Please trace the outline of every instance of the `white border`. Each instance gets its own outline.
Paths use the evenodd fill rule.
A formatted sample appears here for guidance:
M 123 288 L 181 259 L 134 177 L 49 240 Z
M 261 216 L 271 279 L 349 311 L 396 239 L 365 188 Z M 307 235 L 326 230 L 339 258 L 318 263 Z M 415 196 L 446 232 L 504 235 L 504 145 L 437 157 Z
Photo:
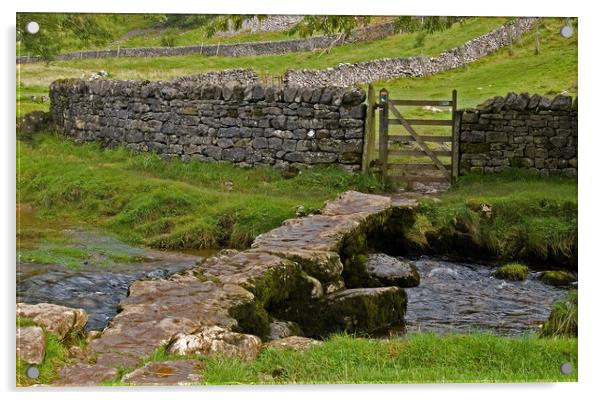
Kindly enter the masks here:
M 110 0 L 87 2 L 79 0 L 49 0 L 43 1 L 21 0 L 17 5 L 2 3 L 3 37 L 2 87 L 6 89 L 2 97 L 1 111 L 5 128 L 2 134 L 2 172 L 4 193 L 2 203 L 4 228 L 1 242 L 4 248 L 2 269 L 4 290 L 2 295 L 3 327 L 1 331 L 4 359 L 0 376 L 7 398 L 29 399 L 33 398 L 90 399 L 104 399 L 118 397 L 160 399 L 171 393 L 179 399 L 198 398 L 264 399 L 269 398 L 306 399 L 310 397 L 342 398 L 346 399 L 371 397 L 373 392 L 385 397 L 421 398 L 506 399 L 522 395 L 531 398 L 560 399 L 592 397 L 602 379 L 598 376 L 600 371 L 600 291 L 602 262 L 596 249 L 599 245 L 601 197 L 597 195 L 600 184 L 600 153 L 602 149 L 602 136 L 599 69 L 601 33 L 599 15 L 590 1 L 543 1 L 507 0 L 494 2 L 461 0 L 448 1 L 434 0 L 426 1 L 404 0 L 389 1 L 321 0 L 305 0 L 290 4 L 283 0 L 248 1 L 230 0 L 215 2 L 172 0 L 165 2 Z M 579 16 L 579 96 L 581 136 L 579 150 L 579 212 L 580 305 L 579 384 L 367 385 L 246 387 L 207 387 L 190 389 L 122 388 L 77 389 L 65 390 L 55 389 L 39 392 L 32 389 L 15 391 L 14 386 L 14 308 L 15 290 L 13 265 L 15 261 L 15 146 L 14 131 L 15 99 L 14 28 L 16 11 L 124 12 L 317 14 L 426 15 L 502 15 Z

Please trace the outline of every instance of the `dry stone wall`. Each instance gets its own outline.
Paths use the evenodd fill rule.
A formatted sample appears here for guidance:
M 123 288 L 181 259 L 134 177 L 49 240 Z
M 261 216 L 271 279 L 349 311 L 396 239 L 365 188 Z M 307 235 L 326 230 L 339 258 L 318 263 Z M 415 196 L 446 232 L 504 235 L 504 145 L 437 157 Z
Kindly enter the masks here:
M 570 96 L 559 95 L 552 100 L 538 95 L 509 93 L 506 97 L 499 96 L 488 100 L 476 108 L 464 110 L 462 114 L 460 140 L 460 165 L 461 173 L 474 172 L 492 173 L 502 171 L 511 167 L 532 169 L 543 176 L 556 175 L 573 176 L 577 175 L 577 159 L 578 121 L 577 99 L 573 102 Z
M 228 161 L 244 165 L 266 164 L 280 167 L 322 164 L 343 164 L 353 170 L 361 165 L 365 111 L 365 94 L 364 90 L 322 87 L 314 88 L 291 88 L 279 89 L 257 85 L 248 86 L 230 85 L 205 85 L 192 79 L 167 82 L 95 80 L 91 81 L 71 80 L 57 81 L 50 85 L 51 112 L 53 123 L 59 131 L 78 142 L 99 141 L 109 146 L 124 145 L 133 151 L 154 151 L 166 158 L 194 159 L 204 161 Z
M 463 66 L 506 46 L 514 39 L 531 30 L 537 22 L 539 18 L 518 18 L 512 23 L 501 27 L 467 42 L 463 45 L 446 51 L 435 57 L 430 58 L 417 56 L 413 57 L 387 58 L 351 64 L 341 64 L 334 67 L 318 70 L 288 70 L 283 78 L 286 85 L 293 86 L 321 86 L 325 85 L 346 87 L 381 80 L 388 80 L 403 77 L 414 77 L 434 74 Z
M 253 42 L 230 44 L 219 44 L 171 47 L 124 48 L 109 50 L 82 51 L 58 55 L 54 58 L 59 61 L 98 58 L 131 57 L 155 57 L 193 55 L 235 57 L 246 56 L 253 56 L 291 53 L 325 49 L 342 44 L 381 39 L 394 33 L 392 23 L 386 23 L 357 29 L 347 36 L 331 35 L 316 36 L 304 39 L 298 39 L 264 42 Z M 16 58 L 17 64 L 23 63 L 40 62 L 39 57 L 20 56 Z

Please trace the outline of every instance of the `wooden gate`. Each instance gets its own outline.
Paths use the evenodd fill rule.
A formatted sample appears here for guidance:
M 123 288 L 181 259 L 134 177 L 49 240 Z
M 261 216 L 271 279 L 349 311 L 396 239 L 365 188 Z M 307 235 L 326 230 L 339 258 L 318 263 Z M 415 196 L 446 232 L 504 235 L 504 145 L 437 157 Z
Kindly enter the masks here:
M 377 103 L 372 101 L 372 106 L 379 109 L 378 164 L 383 175 L 395 181 L 404 182 L 411 186 L 416 182 L 426 183 L 433 182 L 453 182 L 458 176 L 459 142 L 458 132 L 459 118 L 457 110 L 457 92 L 453 89 L 450 100 L 398 100 L 389 98 L 389 93 L 387 89 L 381 89 Z M 416 107 L 422 107 L 418 113 L 429 112 L 435 112 L 447 115 L 444 111 L 451 110 L 451 118 L 445 119 L 426 118 L 422 119 L 405 117 L 405 112 L 399 111 L 403 107 L 413 107 L 413 111 L 416 115 Z M 368 93 L 369 108 L 367 122 L 367 134 L 365 138 L 368 142 L 367 151 L 371 151 L 369 143 L 374 141 L 374 111 L 370 109 L 370 102 L 374 97 L 373 90 L 370 86 Z M 424 126 L 428 127 L 425 131 L 415 127 Z M 450 127 L 448 131 L 443 127 Z M 428 132 L 434 130 L 438 132 Z

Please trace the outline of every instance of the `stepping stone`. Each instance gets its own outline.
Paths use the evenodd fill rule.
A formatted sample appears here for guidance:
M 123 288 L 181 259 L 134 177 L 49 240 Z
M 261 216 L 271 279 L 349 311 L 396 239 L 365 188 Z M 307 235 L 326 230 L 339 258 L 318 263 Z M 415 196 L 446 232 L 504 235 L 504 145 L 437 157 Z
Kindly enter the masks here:
M 125 383 L 139 385 L 157 385 L 162 386 L 185 385 L 189 385 L 201 382 L 202 378 L 200 371 L 202 363 L 196 360 L 177 360 L 175 361 L 160 361 L 147 363 L 146 365 L 124 376 L 121 382 Z

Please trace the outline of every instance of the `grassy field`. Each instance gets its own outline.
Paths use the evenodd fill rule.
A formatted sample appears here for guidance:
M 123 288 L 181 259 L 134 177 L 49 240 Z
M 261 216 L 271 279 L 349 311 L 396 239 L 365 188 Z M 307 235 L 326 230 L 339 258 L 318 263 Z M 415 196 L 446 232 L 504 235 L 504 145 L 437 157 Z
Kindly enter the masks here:
M 302 204 L 307 211 L 321 208 L 325 200 L 334 198 L 340 192 L 350 189 L 365 191 L 381 191 L 386 188 L 376 177 L 354 175 L 336 167 L 310 169 L 291 179 L 284 178 L 279 171 L 266 167 L 243 169 L 227 163 L 167 162 L 152 154 L 131 155 L 126 149 L 104 150 L 95 144 L 76 145 L 68 140 L 45 134 L 31 142 L 18 141 L 18 202 L 30 204 L 45 224 L 64 225 L 65 221 L 102 227 L 133 243 L 145 244 L 160 248 L 192 249 L 222 247 L 245 248 L 256 235 L 280 225 L 282 221 L 295 215 L 296 208 Z M 234 183 L 231 192 L 223 185 L 227 181 Z
M 260 75 L 279 75 L 291 68 L 326 68 L 342 63 L 348 63 L 388 57 L 414 56 L 422 52 L 426 55 L 434 55 L 453 47 L 502 25 L 508 19 L 502 18 L 476 18 L 454 26 L 448 31 L 435 33 L 427 37 L 423 48 L 416 48 L 416 34 L 395 35 L 381 40 L 340 46 L 333 48 L 328 54 L 321 51 L 292 53 L 279 55 L 244 57 L 226 57 L 186 56 L 147 58 L 120 58 L 94 59 L 54 62 L 49 67 L 42 63 L 19 65 L 20 82 L 25 86 L 46 86 L 56 79 L 63 78 L 77 78 L 84 74 L 104 69 L 110 73 L 112 79 L 170 79 L 178 76 L 214 70 L 243 67 L 256 69 Z
M 458 183 L 442 196 L 440 201 L 422 200 L 416 224 L 408 234 L 411 241 L 425 250 L 434 245 L 437 251 L 474 253 L 473 245 L 493 256 L 508 260 L 531 259 L 556 267 L 560 263 L 576 268 L 577 256 L 577 223 L 578 217 L 577 178 L 552 177 L 543 179 L 524 170 L 510 170 L 496 175 L 471 174 L 461 177 Z M 458 241 L 458 237 L 471 239 L 469 243 Z
M 207 365 L 201 372 L 204 385 L 307 384 L 359 384 L 495 382 L 549 382 L 577 380 L 577 340 L 564 338 L 544 339 L 533 336 L 507 338 L 481 333 L 462 335 L 440 335 L 423 333 L 385 340 L 358 338 L 345 335 L 334 336 L 318 346 L 303 352 L 290 350 L 264 350 L 255 362 L 242 362 L 236 359 L 218 358 L 201 358 Z M 560 364 L 570 362 L 575 370 L 569 375 L 560 374 Z M 180 358 L 166 355 L 160 351 L 146 360 L 151 361 Z M 119 378 L 106 385 L 120 385 Z

